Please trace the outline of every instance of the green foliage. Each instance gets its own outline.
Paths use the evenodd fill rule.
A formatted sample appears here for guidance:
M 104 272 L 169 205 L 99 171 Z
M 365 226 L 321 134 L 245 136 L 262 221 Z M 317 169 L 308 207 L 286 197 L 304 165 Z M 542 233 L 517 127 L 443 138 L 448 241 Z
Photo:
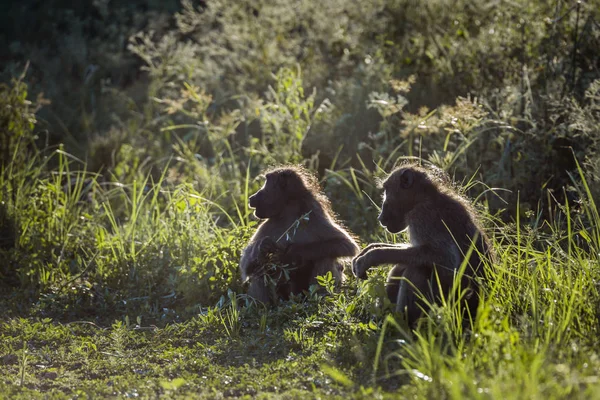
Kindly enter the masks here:
M 598 210 L 600 99 L 598 1 L 576 3 L 531 1 L 476 3 L 464 1 L 261 1 L 157 2 L 137 0 L 131 6 L 99 1 L 44 11 L 31 22 L 43 33 L 44 45 L 23 25 L 1 55 L 10 59 L 0 72 L 2 79 L 21 69 L 27 55 L 32 66 L 25 75 L 0 86 L 0 306 L 4 311 L 0 332 L 1 389 L 8 397 L 171 397 L 398 398 L 589 398 L 598 397 L 598 332 L 600 221 Z M 378 179 L 407 158 L 440 167 L 462 183 L 457 189 L 475 197 L 499 260 L 489 267 L 489 279 L 476 320 L 465 323 L 458 290 L 410 331 L 385 296 L 386 268 L 375 268 L 364 282 L 349 276 L 340 289 L 329 274 L 318 278 L 307 294 L 267 307 L 248 297 L 237 273 L 241 252 L 256 228 L 247 200 L 261 182 L 256 178 L 269 164 L 298 163 L 316 171 L 336 213 L 362 242 L 407 240 L 382 231 L 375 220 L 380 205 Z M 10 17 L 30 21 L 28 2 Z M 43 103 L 42 90 L 54 101 L 40 110 Z M 46 41 L 60 52 L 46 52 Z
M 98 176 L 75 169 L 80 162 L 71 160 L 63 150 L 56 150 L 45 162 L 13 174 L 12 162 L 0 181 L 3 205 L 13 218 L 17 237 L 4 251 L 8 258 L 6 275 L 18 280 L 22 286 L 51 292 L 54 300 L 71 301 L 69 291 L 74 286 L 78 293 L 102 308 L 109 307 L 115 299 L 126 295 L 150 307 L 155 298 L 183 297 L 189 306 L 199 301 L 215 301 L 234 284 L 241 249 L 251 233 L 250 227 L 242 224 L 225 233 L 213 211 L 221 215 L 224 210 L 206 200 L 186 184 L 166 189 L 163 174 L 156 183 L 148 177 L 139 183 L 134 180 L 130 186 L 119 185 L 115 186 L 98 181 Z M 100 283 L 112 288 L 118 293 L 98 293 Z M 49 170 L 48 164 L 55 164 L 57 168 Z M 93 287 L 92 293 L 83 294 Z
M 228 336 L 232 338 L 235 338 L 239 336 L 241 327 L 240 315 L 240 311 L 238 307 L 237 298 L 236 294 L 230 291 L 229 290 L 228 295 L 230 300 L 230 304 L 225 311 L 221 311 L 220 318 L 224 328 Z
M 0 156 L 1 162 L 0 167 L 5 168 L 10 160 L 19 166 L 22 166 L 26 159 L 30 147 L 33 143 L 35 138 L 33 132 L 36 121 L 35 115 L 40 99 L 38 99 L 38 104 L 33 105 L 27 98 L 27 85 L 20 79 L 18 80 L 14 79 L 11 85 L 4 84 L 0 84 L 0 124 L 3 128 L 0 132 Z
M 255 151 L 263 155 L 264 159 L 259 160 L 260 164 L 287 163 L 300 163 L 303 159 L 301 151 L 303 142 L 314 119 L 319 117 L 319 112 L 314 109 L 314 101 L 315 93 L 305 99 L 300 71 L 295 72 L 286 68 L 279 70 L 275 78 L 276 84 L 275 88 L 269 86 L 267 101 L 260 111 L 260 119 L 262 130 L 262 140 L 254 139 L 249 151 Z M 274 149 L 278 149 L 277 153 L 273 153 Z

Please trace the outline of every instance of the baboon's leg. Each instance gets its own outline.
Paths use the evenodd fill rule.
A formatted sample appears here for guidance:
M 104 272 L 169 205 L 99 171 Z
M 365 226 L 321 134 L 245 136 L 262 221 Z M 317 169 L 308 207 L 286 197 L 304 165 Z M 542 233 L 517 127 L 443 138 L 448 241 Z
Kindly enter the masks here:
M 479 300 L 479 296 L 477 282 L 472 277 L 465 274 L 459 280 L 454 271 L 449 271 L 445 269 L 437 268 L 436 272 L 431 272 L 429 280 L 429 287 L 428 300 L 442 305 L 443 299 L 447 300 L 452 296 L 461 296 L 460 300 L 464 318 L 468 321 L 470 313 L 471 318 L 475 318 Z
M 302 294 L 304 290 L 308 290 L 309 284 L 311 277 L 312 266 L 308 263 L 303 263 L 301 264 L 297 263 L 288 266 L 289 281 L 288 280 L 282 284 L 280 282 L 280 287 L 283 291 L 282 298 L 287 299 L 293 294 L 295 295 Z M 286 279 L 281 276 L 282 281 Z
M 337 286 L 342 283 L 344 278 L 343 272 L 343 264 L 335 259 L 323 259 L 314 262 L 313 266 L 306 266 L 296 277 L 294 281 L 294 293 L 300 293 L 304 290 L 308 290 L 311 285 L 318 284 L 317 277 L 325 275 L 330 271 Z M 322 290 L 320 293 L 325 294 Z
M 329 272 L 331 272 L 333 278 L 337 284 L 342 283 L 344 279 L 343 270 L 343 264 L 339 261 L 335 259 L 321 259 L 323 260 L 316 261 L 313 266 L 310 280 L 309 285 L 316 284 L 317 282 L 316 277 L 321 275 L 325 275 Z
M 405 269 L 403 276 L 406 279 L 401 282 L 401 287 L 399 291 L 396 311 L 404 312 L 405 309 L 409 325 L 414 325 L 423 312 L 423 308 L 428 304 L 423 300 L 431 301 L 432 299 L 430 284 L 431 272 L 431 268 L 424 266 L 417 266 L 419 267 Z
M 480 299 L 479 284 L 475 281 L 469 281 L 463 278 L 461 289 L 468 288 L 464 301 L 466 306 L 464 317 L 467 322 L 470 318 L 474 322 L 476 317 Z
M 250 283 L 247 294 L 255 299 L 264 303 L 268 303 L 270 300 L 269 290 L 264 281 L 264 278 L 261 276 L 255 276 L 251 278 Z
M 396 312 L 406 313 L 407 318 L 409 325 L 413 325 L 422 313 L 422 308 L 426 305 L 423 301 L 423 297 L 430 301 L 431 293 L 429 282 L 431 275 L 431 268 L 427 266 L 415 266 L 395 265 L 390 272 L 386 284 L 386 291 L 389 299 L 395 306 Z
M 399 290 L 402 285 L 401 284 L 402 280 L 401 279 L 404 273 L 404 271 L 407 267 L 403 265 L 395 265 L 392 269 L 388 274 L 386 285 L 386 292 L 389 299 L 393 304 L 397 304 Z

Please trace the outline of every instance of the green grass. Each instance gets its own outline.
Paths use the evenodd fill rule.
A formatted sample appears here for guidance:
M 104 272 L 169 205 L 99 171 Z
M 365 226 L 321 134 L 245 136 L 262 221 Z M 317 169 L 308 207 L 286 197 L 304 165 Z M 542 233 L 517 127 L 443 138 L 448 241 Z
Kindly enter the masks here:
M 584 178 L 576 213 L 567 202 L 550 220 L 537 225 L 500 223 L 491 233 L 498 260 L 489 267 L 489 281 L 477 318 L 470 330 L 463 330 L 458 302 L 450 298 L 444 306 L 434 309 L 413 335 L 391 312 L 383 290 L 385 267 L 362 283 L 350 278 L 341 292 L 323 298 L 316 294 L 268 308 L 245 296 L 236 270 L 241 251 L 255 227 L 245 203 L 254 183 L 246 175 L 240 185 L 243 195 L 232 203 L 210 200 L 188 185 L 168 185 L 163 172 L 156 181 L 152 177 L 126 185 L 102 184 L 96 176 L 74 167 L 81 163 L 60 149 L 35 157 L 22 170 L 7 169 L 0 180 L 6 216 L 16 229 L 15 247 L 2 250 L 10 268 L 3 269 L 4 279 L 17 287 L 4 286 L 0 302 L 4 311 L 0 328 L 1 392 L 12 398 L 95 396 L 152 397 L 159 395 L 174 397 L 283 397 L 394 398 L 399 395 L 412 398 L 600 398 L 598 343 L 599 278 L 598 255 L 598 214 Z M 359 193 L 359 176 L 368 177 L 369 171 L 333 170 L 328 179 L 337 179 L 356 195 L 356 205 L 368 200 Z M 369 239 L 395 240 L 380 231 Z
M 58 150 L 57 171 L 75 177 L 74 189 L 59 192 L 57 179 L 39 177 L 29 182 L 21 180 L 18 192 L 56 197 L 40 202 L 13 203 L 22 219 L 29 212 L 49 218 L 38 224 L 41 243 L 66 240 L 59 248 L 73 253 L 57 255 L 51 250 L 36 256 L 62 266 L 59 256 L 71 260 L 60 269 L 51 264 L 30 264 L 20 285 L 37 280 L 37 294 L 6 290 L 1 302 L 5 313 L 0 325 L 1 389 L 10 398 L 95 396 L 152 397 L 201 397 L 366 398 L 549 398 L 600 398 L 598 343 L 599 280 L 597 214 L 593 200 L 584 201 L 576 214 L 567 207 L 540 226 L 500 225 L 491 238 L 499 259 L 489 267 L 489 283 L 473 327 L 464 332 L 457 302 L 451 299 L 442 307 L 437 307 L 412 335 L 402 320 L 390 314 L 383 290 L 384 267 L 363 283 L 350 278 L 340 293 L 324 297 L 315 294 L 272 307 L 261 306 L 241 293 L 236 269 L 239 253 L 254 225 L 245 223 L 247 215 L 240 211 L 239 224 L 231 214 L 220 223 L 215 215 L 223 216 L 223 209 L 202 200 L 202 196 L 184 186 L 163 192 L 160 180 L 144 191 L 148 183 L 106 190 L 107 201 L 92 214 L 74 198 L 80 197 L 86 174 L 69 169 L 65 154 Z M 94 232 L 95 242 L 79 241 L 68 236 L 85 228 Z M 21 260 L 21 248 L 8 254 Z M 77 274 L 68 268 L 79 261 Z M 102 216 L 105 223 L 89 223 Z M 31 236 L 24 229 L 20 238 Z M 585 184 L 580 195 L 586 198 Z
M 0 349 L 3 377 L 0 383 L 3 393 L 13 398 L 97 396 L 153 397 L 157 395 L 206 398 L 255 396 L 293 398 L 381 398 L 402 396 L 424 398 L 597 398 L 600 394 L 598 345 L 598 268 L 577 249 L 578 257 L 569 258 L 560 248 L 533 249 L 529 237 L 522 237 L 522 248 L 517 243 L 503 246 L 501 256 L 472 333 L 459 335 L 454 327 L 456 310 L 449 304 L 424 321 L 414 337 L 406 334 L 406 326 L 375 305 L 383 276 L 375 276 L 365 283 L 348 282 L 341 293 L 325 298 L 314 295 L 301 302 L 289 302 L 269 309 L 249 303 L 243 295 L 232 294 L 218 305 L 200 310 L 198 314 L 177 323 L 172 316 L 165 321 L 147 321 L 124 314 L 115 322 L 94 323 L 86 319 L 67 322 L 37 316 L 44 310 L 31 311 L 28 318 L 6 318 L 0 326 Z M 552 254 L 557 251 L 563 252 L 563 260 Z
M 242 324 L 239 336 L 231 337 L 227 335 L 228 330 L 221 324 L 219 310 L 210 309 L 189 321 L 160 328 L 119 321 L 104 328 L 90 323 L 78 322 L 59 324 L 48 319 L 38 321 L 15 319 L 2 326 L 3 381 L 1 385 L 4 393 L 11 397 L 32 398 L 39 389 L 55 397 L 90 396 L 129 396 L 153 397 L 159 394 L 205 398 L 283 394 L 293 397 L 346 396 L 358 386 L 344 387 L 320 369 L 322 364 L 333 363 L 343 341 L 337 338 L 331 326 L 325 329 L 334 333 L 328 336 L 329 340 L 315 339 L 321 321 L 313 321 L 312 327 L 304 319 L 307 307 L 299 306 L 296 310 L 287 309 L 268 312 L 265 328 L 261 331 L 258 313 L 243 313 L 238 323 Z M 305 336 L 298 339 L 296 328 L 301 325 Z
M 59 117 L 70 119 L 59 128 L 36 121 L 44 98 L 33 100 L 23 74 L 10 85 L 0 85 L 0 398 L 156 398 L 316 398 L 517 399 L 600 398 L 600 215 L 597 208 L 600 83 L 597 72 L 597 2 L 495 2 L 487 7 L 460 0 L 455 8 L 440 0 L 422 6 L 418 1 L 299 3 L 292 13 L 288 2 L 266 2 L 256 11 L 253 2 L 218 0 L 205 11 L 184 3 L 173 24 L 157 23 L 156 34 L 141 32 L 130 40 L 129 51 L 140 58 L 147 72 L 139 105 L 103 77 L 76 88 L 63 71 L 78 71 L 67 56 L 46 63 L 40 50 L 33 72 L 44 69 L 45 80 L 74 98 L 54 99 Z M 458 291 L 428 315 L 413 333 L 391 308 L 384 291 L 386 268 L 376 268 L 365 282 L 349 276 L 341 291 L 324 297 L 314 287 L 308 295 L 268 308 L 247 297 L 237 269 L 242 250 L 256 228 L 247 199 L 262 184 L 259 175 L 268 165 L 296 161 L 315 171 L 340 218 L 364 245 L 373 241 L 400 242 L 406 238 L 385 233 L 375 220 L 380 202 L 378 179 L 407 157 L 435 164 L 463 183 L 456 188 L 474 198 L 498 258 L 490 266 L 477 319 L 463 327 Z M 319 283 L 331 292 L 331 280 L 324 276 Z M 65 55 L 76 50 L 59 44 Z

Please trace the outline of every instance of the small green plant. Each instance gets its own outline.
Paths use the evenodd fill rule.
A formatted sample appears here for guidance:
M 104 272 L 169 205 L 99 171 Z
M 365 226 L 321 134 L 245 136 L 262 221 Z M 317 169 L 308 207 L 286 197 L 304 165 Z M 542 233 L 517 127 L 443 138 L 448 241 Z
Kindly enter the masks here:
M 296 72 L 287 68 L 281 68 L 274 77 L 276 83 L 275 87 L 269 87 L 267 101 L 263 106 L 260 112 L 260 118 L 262 130 L 262 140 L 254 142 L 254 147 L 267 158 L 261 161 L 265 164 L 278 163 L 297 163 L 303 160 L 301 148 L 314 117 L 314 105 L 315 91 L 306 99 L 299 68 Z M 273 154 L 272 149 L 279 149 L 278 154 Z
M 321 276 L 317 276 L 317 284 L 325 290 L 327 294 L 332 295 L 335 291 L 335 289 L 336 283 L 330 270 L 326 274 Z M 319 289 L 315 287 L 316 291 L 311 287 L 311 292 L 315 292 Z
M 265 334 L 267 330 L 268 326 L 267 325 L 268 320 L 268 316 L 266 312 L 262 312 L 260 315 L 259 330 L 261 334 Z
M 10 84 L 0 83 L 0 124 L 3 128 L 0 132 L 0 169 L 17 171 L 26 165 L 29 157 L 35 154 L 34 147 L 36 139 L 34 128 L 37 121 L 35 114 L 43 105 L 49 102 L 40 95 L 34 103 L 28 97 L 28 87 L 24 80 L 27 70 L 27 66 L 22 74 Z
M 23 343 L 23 346 L 19 360 L 19 386 L 23 386 L 25 381 L 25 376 L 28 363 L 28 359 L 27 354 L 28 353 L 27 348 L 25 343 Z
M 241 318 L 240 309 L 238 305 L 238 299 L 236 294 L 232 291 L 228 291 L 229 304 L 225 308 L 220 310 L 220 314 L 219 314 L 221 322 L 227 334 L 231 338 L 235 338 L 239 337 L 241 328 Z
M 307 333 L 306 328 L 302 327 L 297 329 L 284 329 L 284 336 L 286 340 L 290 341 L 295 348 L 306 350 L 310 349 L 311 347 L 315 345 L 315 341 L 313 337 Z

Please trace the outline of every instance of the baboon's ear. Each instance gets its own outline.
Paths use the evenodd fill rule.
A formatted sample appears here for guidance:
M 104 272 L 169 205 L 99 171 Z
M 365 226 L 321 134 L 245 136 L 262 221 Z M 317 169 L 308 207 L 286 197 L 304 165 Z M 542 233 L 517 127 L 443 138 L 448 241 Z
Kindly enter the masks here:
M 400 177 L 400 184 L 401 188 L 406 189 L 410 188 L 412 186 L 414 179 L 414 175 L 412 171 L 408 169 L 403 171 Z

